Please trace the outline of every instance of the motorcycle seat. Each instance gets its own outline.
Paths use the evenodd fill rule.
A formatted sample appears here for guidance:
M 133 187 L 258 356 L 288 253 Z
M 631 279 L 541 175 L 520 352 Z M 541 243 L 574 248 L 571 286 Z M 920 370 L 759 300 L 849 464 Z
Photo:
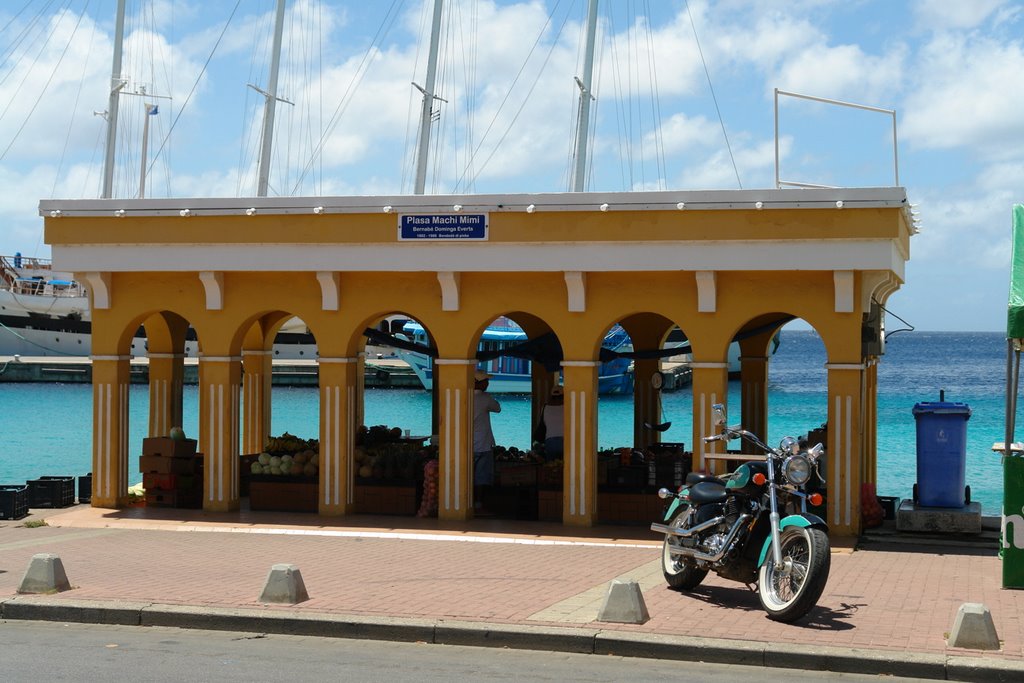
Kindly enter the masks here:
M 692 486 L 702 482 L 710 482 L 724 485 L 724 481 L 716 476 L 712 474 L 691 471 L 691 472 L 687 474 L 685 480 L 686 486 Z
M 695 504 L 722 503 L 727 498 L 727 491 L 725 487 L 722 483 L 713 481 L 701 481 L 690 487 L 689 497 L 691 502 Z

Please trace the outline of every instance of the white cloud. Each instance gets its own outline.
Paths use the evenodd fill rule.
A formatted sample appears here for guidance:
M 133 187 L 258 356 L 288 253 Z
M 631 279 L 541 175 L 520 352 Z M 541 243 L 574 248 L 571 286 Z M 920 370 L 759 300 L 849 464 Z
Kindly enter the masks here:
M 977 27 L 988 19 L 994 13 L 1001 8 L 1005 8 L 1008 0 L 972 0 L 968 2 L 951 2 L 947 0 L 916 0 L 913 4 L 914 23 L 922 28 L 933 30 L 956 29 L 969 29 Z
M 1007 140 L 1020 140 L 1024 134 L 1024 118 L 1019 113 L 1024 110 L 1024 49 L 1019 41 L 1002 43 L 989 39 L 941 34 L 924 48 L 914 69 L 918 76 L 914 91 L 907 96 L 901 130 L 906 139 L 925 148 L 975 150 L 998 158 L 1021 153 L 1020 145 L 1007 145 Z
M 898 47 L 883 55 L 878 56 L 867 54 L 857 45 L 829 46 L 821 44 L 810 46 L 786 58 L 774 78 L 779 88 L 822 97 L 849 100 L 866 104 L 873 104 L 890 100 L 901 84 L 905 51 L 902 47 Z

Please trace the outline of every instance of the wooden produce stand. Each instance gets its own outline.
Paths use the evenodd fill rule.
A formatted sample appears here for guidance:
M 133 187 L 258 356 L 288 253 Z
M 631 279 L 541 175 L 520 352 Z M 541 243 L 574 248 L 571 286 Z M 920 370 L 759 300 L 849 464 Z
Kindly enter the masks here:
M 281 437 L 269 437 L 265 452 L 240 456 L 240 494 L 249 496 L 250 510 L 314 513 L 318 511 L 319 464 L 318 457 L 319 444 L 316 439 L 305 440 L 285 432 Z
M 354 490 L 354 506 L 357 513 L 413 516 L 417 513 L 423 494 L 423 469 L 426 462 L 437 455 L 435 449 L 425 445 L 430 436 L 409 435 L 401 429 L 379 425 L 368 428 L 364 427 L 357 433 L 354 456 L 357 466 Z

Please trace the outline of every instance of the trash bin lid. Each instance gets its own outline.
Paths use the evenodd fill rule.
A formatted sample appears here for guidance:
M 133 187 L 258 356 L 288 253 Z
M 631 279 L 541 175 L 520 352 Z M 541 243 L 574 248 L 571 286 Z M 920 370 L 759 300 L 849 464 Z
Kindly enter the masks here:
M 971 410 L 967 404 L 960 402 L 920 402 L 915 404 L 912 410 L 915 417 L 924 414 L 941 414 L 964 415 L 966 420 L 970 418 Z

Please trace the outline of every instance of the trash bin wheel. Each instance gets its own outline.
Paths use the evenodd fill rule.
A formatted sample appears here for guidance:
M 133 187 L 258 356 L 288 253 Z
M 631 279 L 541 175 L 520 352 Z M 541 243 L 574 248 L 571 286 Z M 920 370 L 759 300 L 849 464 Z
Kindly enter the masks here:
M 916 482 L 913 486 L 912 491 L 912 500 L 915 505 L 918 503 L 918 486 Z
M 965 505 L 969 505 L 971 501 L 971 493 L 970 486 L 968 485 L 966 486 L 965 487 Z

